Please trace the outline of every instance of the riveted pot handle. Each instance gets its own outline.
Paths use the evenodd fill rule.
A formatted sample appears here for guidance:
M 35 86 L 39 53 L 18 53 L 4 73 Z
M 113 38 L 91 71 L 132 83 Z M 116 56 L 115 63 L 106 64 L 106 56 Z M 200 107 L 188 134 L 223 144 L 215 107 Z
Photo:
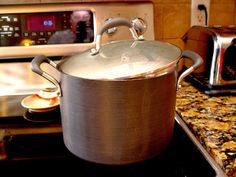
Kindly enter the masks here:
M 32 71 L 38 74 L 46 79 L 55 85 L 57 89 L 57 94 L 58 96 L 62 96 L 61 93 L 61 88 L 57 80 L 46 72 L 41 69 L 40 66 L 43 63 L 47 63 L 53 67 L 57 69 L 57 64 L 43 55 L 39 55 L 34 58 L 33 59 L 31 63 L 31 67 Z
M 183 79 L 191 73 L 203 63 L 203 61 L 202 57 L 198 54 L 194 52 L 189 50 L 185 50 L 184 52 L 183 50 L 182 57 L 185 57 L 192 60 L 193 61 L 193 65 L 183 72 L 179 77 L 177 83 L 177 89 L 181 87 L 180 83 L 181 83 Z
M 101 28 L 102 29 L 98 30 L 98 33 L 96 37 L 96 47 L 92 49 L 91 50 L 91 55 L 95 55 L 95 54 L 99 53 L 99 51 L 101 47 L 101 38 L 103 33 L 109 29 L 114 27 L 121 26 L 127 26 L 129 29 L 132 35 L 135 40 L 144 40 L 143 36 L 138 36 L 137 32 L 136 31 L 133 27 L 131 23 L 132 22 L 130 22 L 124 18 L 118 17 L 117 17 L 110 20 L 105 21 L 105 22 Z

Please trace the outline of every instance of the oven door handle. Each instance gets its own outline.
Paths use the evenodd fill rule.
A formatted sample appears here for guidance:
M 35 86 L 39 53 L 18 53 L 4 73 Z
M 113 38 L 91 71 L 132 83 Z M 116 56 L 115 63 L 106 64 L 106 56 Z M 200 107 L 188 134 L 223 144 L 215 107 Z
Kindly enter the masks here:
M 32 71 L 38 74 L 46 79 L 55 85 L 57 89 L 57 91 L 56 91 L 58 96 L 62 96 L 61 92 L 61 88 L 59 82 L 53 77 L 46 72 L 41 69 L 40 65 L 43 63 L 47 63 L 53 67 L 57 70 L 57 64 L 45 56 L 44 55 L 41 55 L 37 56 L 33 59 L 31 63 L 31 67 Z

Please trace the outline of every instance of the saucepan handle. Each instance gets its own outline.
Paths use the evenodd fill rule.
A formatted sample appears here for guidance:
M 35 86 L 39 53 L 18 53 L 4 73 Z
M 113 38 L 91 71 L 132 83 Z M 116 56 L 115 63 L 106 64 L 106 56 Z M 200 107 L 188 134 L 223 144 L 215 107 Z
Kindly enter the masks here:
M 184 52 L 183 50 L 182 57 L 188 58 L 186 59 L 191 59 L 193 61 L 193 65 L 191 66 L 180 75 L 177 82 L 177 89 L 181 87 L 180 83 L 181 83 L 183 79 L 191 73 L 203 63 L 203 61 L 202 57 L 198 54 L 194 52 L 189 50 L 185 50 Z
M 114 27 L 123 26 L 127 26 L 129 29 L 132 35 L 135 40 L 144 40 L 143 36 L 139 36 L 136 31 L 133 27 L 132 23 L 127 20 L 127 19 L 119 17 L 117 17 L 110 20 L 107 20 L 100 29 L 99 31 L 98 29 L 98 33 L 96 37 L 96 44 L 95 48 L 91 49 L 91 55 L 95 55 L 95 54 L 99 53 L 99 51 L 101 47 L 101 38 L 103 33 L 109 29 Z
M 57 64 L 43 55 L 38 55 L 40 56 L 37 56 L 33 59 L 31 63 L 31 67 L 32 71 L 38 74 L 46 79 L 55 85 L 57 89 L 57 94 L 58 96 L 62 96 L 61 93 L 61 88 L 57 80 L 46 72 L 41 69 L 40 65 L 43 63 L 47 63 L 56 69 L 57 69 Z

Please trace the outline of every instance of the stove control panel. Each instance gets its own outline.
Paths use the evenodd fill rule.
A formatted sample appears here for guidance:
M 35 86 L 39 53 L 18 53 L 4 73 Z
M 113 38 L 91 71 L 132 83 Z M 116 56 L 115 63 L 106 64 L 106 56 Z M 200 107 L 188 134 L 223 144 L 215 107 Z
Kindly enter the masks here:
M 118 17 L 123 17 L 130 21 L 136 29 L 139 35 L 143 35 L 146 40 L 154 40 L 154 7 L 152 2 L 120 2 L 100 3 L 69 3 L 22 5 L 18 5 L 0 6 L 0 59 L 6 59 L 32 57 L 36 55 L 43 54 L 49 56 L 62 56 L 71 55 L 94 47 L 97 31 L 106 20 Z M 102 42 L 105 43 L 112 41 L 131 39 L 132 37 L 127 27 L 118 27 L 113 29 L 109 29 L 102 37 Z
M 34 45 L 57 44 L 80 43 L 88 43 L 93 41 L 94 37 L 93 12 L 89 10 L 77 10 L 75 11 L 47 12 L 30 13 L 8 14 L 0 14 L 0 46 L 25 46 Z

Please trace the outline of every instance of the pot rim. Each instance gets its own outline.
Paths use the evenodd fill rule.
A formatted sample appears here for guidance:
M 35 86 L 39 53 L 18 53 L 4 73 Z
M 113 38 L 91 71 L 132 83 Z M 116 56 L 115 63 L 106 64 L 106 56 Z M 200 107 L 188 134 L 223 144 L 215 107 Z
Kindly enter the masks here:
M 65 57 L 57 66 L 57 69 L 65 74 L 74 76 L 80 78 L 96 80 L 126 80 L 157 76 L 161 75 L 166 72 L 177 64 L 182 55 L 182 50 L 176 45 L 166 42 L 157 41 L 153 40 L 140 41 L 130 40 L 123 40 L 119 41 L 114 41 L 103 45 L 100 50 L 99 54 L 94 55 L 90 55 L 90 49 L 83 51 L 85 52 L 80 53 L 70 56 Z
M 127 78 L 127 77 L 113 79 L 103 78 L 95 79 L 97 78 L 89 78 L 77 76 L 69 74 L 64 72 L 58 68 L 56 69 L 62 74 L 71 77 L 75 79 L 87 80 L 94 81 L 116 82 L 127 82 L 143 80 L 154 79 L 161 76 L 166 75 L 176 70 L 177 65 L 176 64 L 178 61 L 170 64 L 168 68 L 162 69 L 161 72 L 151 73 L 150 73 L 144 77 Z

